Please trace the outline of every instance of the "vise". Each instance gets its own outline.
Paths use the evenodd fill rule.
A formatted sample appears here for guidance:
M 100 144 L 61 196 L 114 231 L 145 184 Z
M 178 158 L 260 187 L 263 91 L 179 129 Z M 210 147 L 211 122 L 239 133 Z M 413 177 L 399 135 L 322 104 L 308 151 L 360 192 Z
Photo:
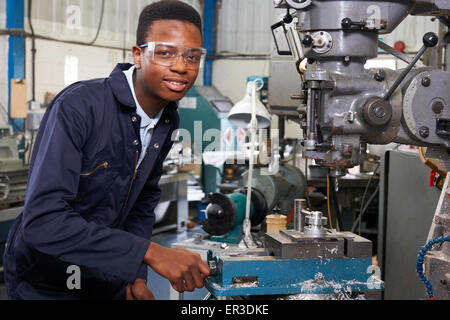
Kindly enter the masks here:
M 252 249 L 240 249 L 236 248 L 220 253 L 212 251 L 208 252 L 208 261 L 211 271 L 211 276 L 206 279 L 206 286 L 213 296 L 218 297 L 241 296 L 278 296 L 304 294 L 323 295 L 342 293 L 364 293 L 383 290 L 384 283 L 373 273 L 376 269 L 372 265 L 372 245 L 371 241 L 349 232 L 338 232 L 326 229 L 319 225 L 327 220 L 316 212 L 302 211 L 307 213 L 305 221 L 310 223 L 305 226 L 303 230 L 282 230 L 278 233 L 266 233 L 264 239 L 264 248 Z

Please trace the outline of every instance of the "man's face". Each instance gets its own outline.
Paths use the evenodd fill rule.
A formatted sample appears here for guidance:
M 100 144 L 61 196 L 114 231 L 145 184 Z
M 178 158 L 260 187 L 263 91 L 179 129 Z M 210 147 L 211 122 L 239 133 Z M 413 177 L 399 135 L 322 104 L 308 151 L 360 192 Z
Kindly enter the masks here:
M 148 59 L 149 55 L 145 52 L 149 48 L 144 48 L 140 51 L 134 50 L 136 67 L 141 70 L 142 79 L 137 78 L 137 81 L 143 81 L 143 84 L 149 94 L 155 98 L 165 102 L 181 100 L 193 85 L 198 75 L 199 70 L 189 70 L 185 64 L 183 57 L 179 58 L 176 64 L 172 66 L 165 66 L 159 65 Z M 149 42 L 154 41 L 167 42 L 186 47 L 202 47 L 202 38 L 200 30 L 192 23 L 175 20 L 157 20 L 151 26 L 148 31 L 146 41 Z

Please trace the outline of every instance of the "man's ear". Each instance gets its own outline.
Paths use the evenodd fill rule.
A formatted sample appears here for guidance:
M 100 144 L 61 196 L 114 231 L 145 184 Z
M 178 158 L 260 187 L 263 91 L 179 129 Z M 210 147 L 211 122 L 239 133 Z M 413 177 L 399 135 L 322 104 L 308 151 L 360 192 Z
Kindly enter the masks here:
M 137 46 L 133 46 L 132 51 L 136 68 L 136 69 L 140 69 L 141 67 L 141 63 L 142 55 L 141 57 L 142 50 L 141 48 Z

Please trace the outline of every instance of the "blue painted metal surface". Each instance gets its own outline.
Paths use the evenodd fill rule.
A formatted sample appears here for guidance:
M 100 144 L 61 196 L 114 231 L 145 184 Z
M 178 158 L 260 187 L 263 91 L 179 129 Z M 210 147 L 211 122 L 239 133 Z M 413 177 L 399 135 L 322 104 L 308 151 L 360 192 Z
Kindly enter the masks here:
M 10 95 L 11 89 L 11 79 L 25 79 L 25 38 L 18 36 L 9 36 L 8 69 L 8 112 L 10 116 L 11 99 Z M 6 0 L 6 29 L 24 29 L 24 10 L 25 12 L 24 0 Z M 24 127 L 24 119 L 10 119 L 10 123 L 13 127 L 14 131 L 23 131 Z
M 212 86 L 212 75 L 213 61 L 212 57 L 215 55 L 216 45 L 216 33 L 217 11 L 217 0 L 205 0 L 204 4 L 203 15 L 204 18 L 203 31 L 204 46 L 207 50 L 207 58 L 205 62 L 204 73 L 204 86 Z
M 215 296 L 278 295 L 307 294 L 330 294 L 338 292 L 364 292 L 379 291 L 383 289 L 383 282 L 373 281 L 372 274 L 372 258 L 359 259 L 355 258 L 333 259 L 289 260 L 284 260 L 268 256 L 249 256 L 245 257 L 239 256 L 234 257 L 222 255 L 214 256 L 211 252 L 208 260 L 214 260 L 218 267 L 218 273 L 207 278 L 206 287 Z M 236 278 L 248 278 L 258 280 L 251 285 L 234 284 Z M 324 281 L 314 280 L 320 273 Z

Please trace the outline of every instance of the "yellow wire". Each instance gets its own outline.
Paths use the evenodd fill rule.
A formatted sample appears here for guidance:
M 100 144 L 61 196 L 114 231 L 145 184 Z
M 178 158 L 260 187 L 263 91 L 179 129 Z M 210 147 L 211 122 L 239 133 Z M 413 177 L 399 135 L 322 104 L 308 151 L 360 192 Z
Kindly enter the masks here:
M 445 179 L 447 176 L 447 172 L 440 169 L 439 168 L 435 163 L 430 160 L 425 158 L 423 147 L 419 147 L 419 155 L 422 162 L 432 170 L 436 172 L 442 177 Z
M 330 188 L 329 177 L 327 174 L 327 205 L 328 213 L 330 228 L 333 229 L 331 217 L 330 206 L 330 198 L 329 193 L 330 195 Z

